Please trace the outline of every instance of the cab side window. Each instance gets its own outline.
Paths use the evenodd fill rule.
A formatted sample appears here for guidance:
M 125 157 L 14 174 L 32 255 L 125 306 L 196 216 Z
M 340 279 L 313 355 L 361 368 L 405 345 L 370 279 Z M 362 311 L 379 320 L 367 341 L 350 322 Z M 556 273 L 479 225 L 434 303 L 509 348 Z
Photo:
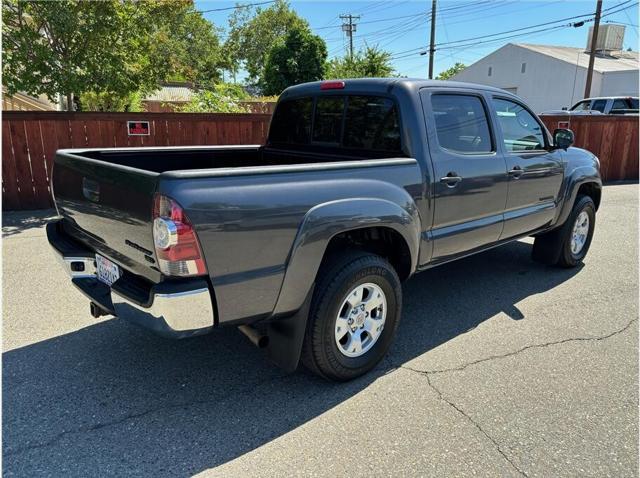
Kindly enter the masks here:
M 587 100 L 578 103 L 570 110 L 575 111 L 585 111 L 590 109 L 591 100 Z
M 431 98 L 432 107 L 438 141 L 441 147 L 450 151 L 465 154 L 479 154 L 493 152 L 493 147 L 486 112 L 481 99 L 477 96 L 457 94 L 434 94 Z
M 602 99 L 598 100 L 593 101 L 592 110 L 594 110 L 599 111 L 603 113 L 605 109 L 607 101 L 608 100 Z
M 545 148 L 544 132 L 539 122 L 524 107 L 517 103 L 504 99 L 494 98 L 493 102 L 496 112 L 499 125 L 501 129 L 505 148 L 509 152 L 518 152 L 540 150 Z

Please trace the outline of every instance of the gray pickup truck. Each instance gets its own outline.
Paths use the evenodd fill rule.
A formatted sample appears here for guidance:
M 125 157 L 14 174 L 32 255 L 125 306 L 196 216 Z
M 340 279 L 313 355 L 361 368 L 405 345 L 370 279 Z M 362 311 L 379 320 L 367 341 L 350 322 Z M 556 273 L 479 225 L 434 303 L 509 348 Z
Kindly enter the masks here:
M 53 171 L 52 187 L 60 219 L 47 225 L 48 238 L 75 286 L 89 298 L 92 316 L 114 315 L 171 337 L 187 337 L 211 331 L 220 326 L 238 326 L 256 345 L 265 346 L 270 359 L 287 370 L 295 370 L 299 362 L 326 379 L 348 380 L 367 372 L 386 354 L 398 326 L 402 307 L 401 283 L 417 272 L 527 236 L 534 236 L 533 259 L 566 268 L 578 265 L 589 249 L 601 196 L 599 161 L 592 153 L 572 147 L 573 133 L 557 129 L 552 136 L 519 98 L 499 89 L 464 83 L 401 79 L 364 79 L 308 83 L 289 88 L 280 95 L 265 146 L 168 147 L 58 150 Z

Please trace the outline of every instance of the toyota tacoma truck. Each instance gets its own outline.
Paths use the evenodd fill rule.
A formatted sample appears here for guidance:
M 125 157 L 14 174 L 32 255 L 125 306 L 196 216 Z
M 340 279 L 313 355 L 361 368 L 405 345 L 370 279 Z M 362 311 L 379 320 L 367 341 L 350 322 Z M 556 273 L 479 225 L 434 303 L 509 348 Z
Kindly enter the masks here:
M 288 88 L 280 96 L 264 146 L 162 147 L 58 150 L 51 185 L 60 219 L 47 225 L 48 240 L 77 288 L 89 299 L 92 316 L 113 315 L 169 337 L 182 338 L 209 332 L 218 327 L 236 326 L 280 366 L 292 372 L 300 363 L 327 379 L 345 381 L 363 374 L 375 366 L 387 352 L 398 326 L 402 308 L 401 283 L 418 272 L 527 236 L 535 236 L 532 259 L 555 266 L 574 267 L 584 259 L 591 242 L 602 191 L 598 160 L 592 153 L 571 146 L 574 133 L 559 128 L 551 135 L 521 99 L 503 90 L 465 83 L 403 79 L 358 79 L 307 83 Z

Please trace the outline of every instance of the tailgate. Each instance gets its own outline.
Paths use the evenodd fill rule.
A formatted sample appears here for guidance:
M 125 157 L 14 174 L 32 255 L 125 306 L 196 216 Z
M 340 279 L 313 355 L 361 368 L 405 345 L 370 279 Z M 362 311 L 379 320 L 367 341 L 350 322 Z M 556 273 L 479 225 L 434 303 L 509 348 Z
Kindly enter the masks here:
M 81 150 L 63 150 L 56 153 L 52 182 L 53 192 L 59 213 L 64 219 L 63 225 L 66 232 L 132 272 L 142 275 L 156 282 L 161 278 L 157 271 L 152 232 L 152 218 L 153 196 L 156 189 L 159 175 L 155 173 L 84 157 Z

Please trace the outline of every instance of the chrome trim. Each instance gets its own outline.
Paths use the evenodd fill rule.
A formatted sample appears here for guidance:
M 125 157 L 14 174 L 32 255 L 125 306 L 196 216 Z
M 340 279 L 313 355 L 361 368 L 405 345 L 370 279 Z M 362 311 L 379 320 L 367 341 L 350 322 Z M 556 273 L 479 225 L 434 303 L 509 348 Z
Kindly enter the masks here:
M 163 322 L 174 332 L 201 332 L 205 329 L 211 329 L 214 324 L 214 312 L 210 294 L 208 288 L 202 288 L 194 290 L 170 294 L 155 294 L 151 306 L 147 308 L 139 305 L 122 296 L 112 289 L 111 298 L 117 317 L 125 319 L 130 319 L 139 323 L 153 324 L 153 322 Z
M 96 272 L 95 257 L 76 257 L 70 256 L 66 257 L 54 251 L 57 258 L 67 274 L 72 278 L 91 278 L 96 276 Z M 73 271 L 70 264 L 74 262 L 80 262 L 84 263 L 84 271 Z

